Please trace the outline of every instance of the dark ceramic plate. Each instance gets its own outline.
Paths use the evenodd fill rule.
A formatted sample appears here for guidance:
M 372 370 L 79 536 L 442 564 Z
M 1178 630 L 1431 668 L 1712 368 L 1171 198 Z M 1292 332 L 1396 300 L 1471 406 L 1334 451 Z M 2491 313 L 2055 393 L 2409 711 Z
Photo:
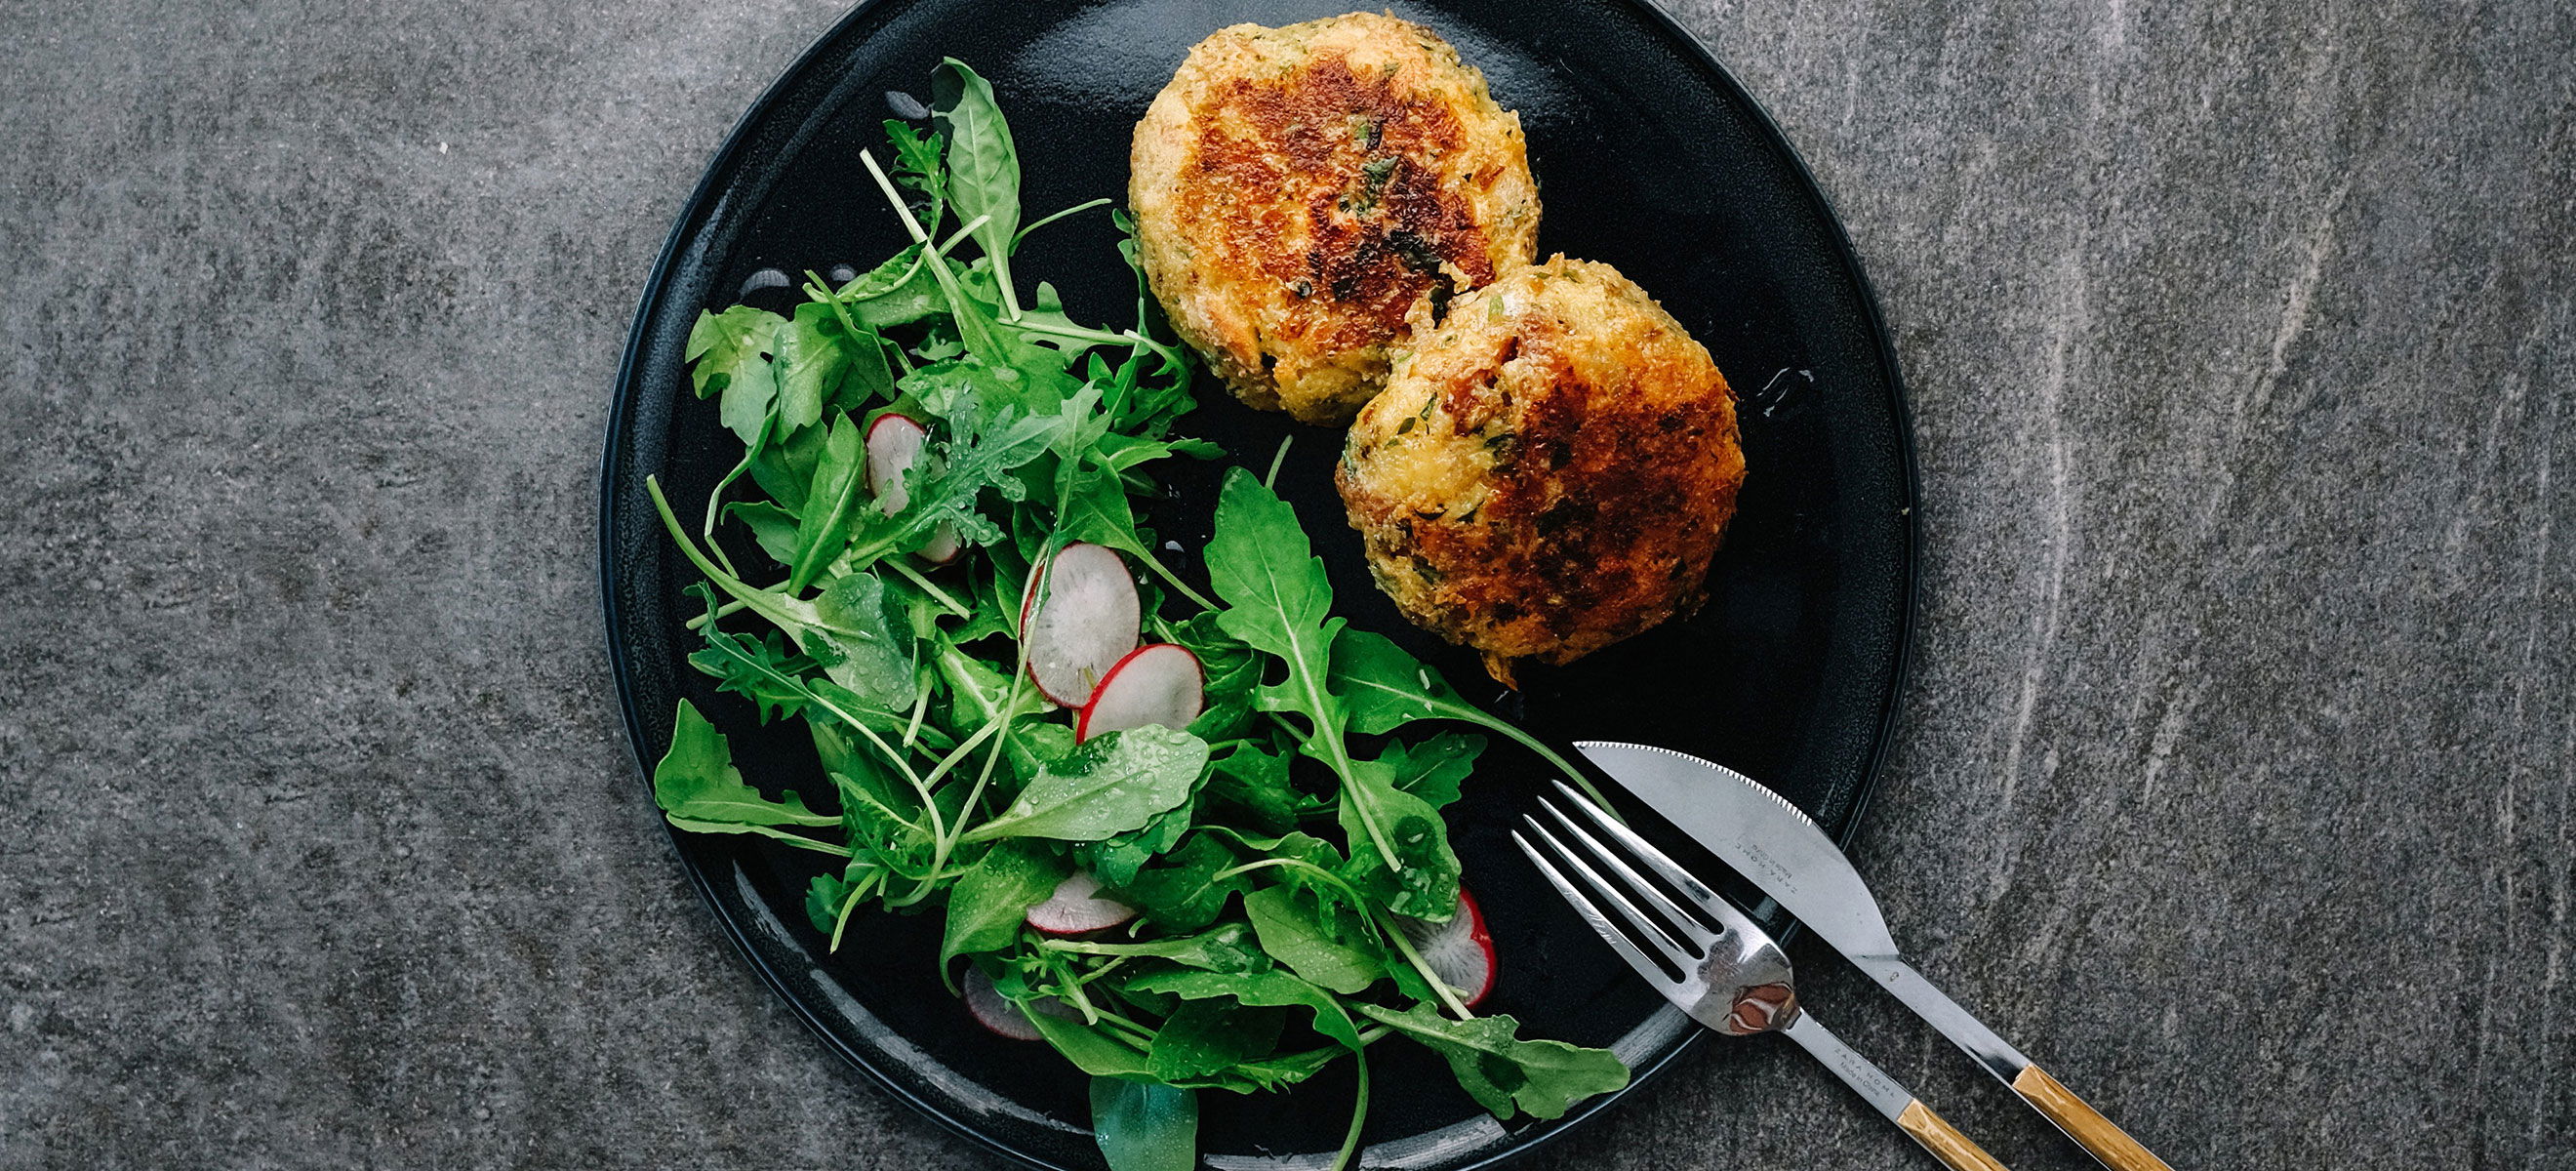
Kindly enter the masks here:
M 1546 209 L 1540 249 L 1613 263 L 1659 297 L 1711 350 L 1739 392 L 1749 478 L 1699 614 L 1502 694 L 1467 656 L 1418 634 L 1372 587 L 1329 480 L 1339 434 L 1245 411 L 1212 387 L 1188 426 L 1257 465 L 1294 431 L 1281 482 L 1331 569 L 1342 614 L 1421 653 L 1470 694 L 1554 741 L 1599 737 L 1661 743 L 1725 763 L 1772 784 L 1840 838 L 1853 828 L 1881 757 L 1906 656 L 1913 580 L 1912 464 L 1897 369 L 1859 265 L 1824 198 L 1769 118 L 1703 48 L 1646 3 L 1441 0 L 1393 7 L 1449 36 L 1523 120 Z M 682 351 L 694 315 L 744 299 L 785 309 L 785 289 L 743 291 L 759 271 L 865 266 L 903 243 L 855 156 L 880 144 L 889 91 L 925 93 L 931 66 L 953 54 L 993 80 L 1023 153 L 1032 213 L 1125 192 L 1130 127 L 1194 41 L 1231 22 L 1285 23 L 1351 9 L 1351 0 L 1115 0 L 1092 4 L 879 0 L 851 13 L 760 99 L 716 156 L 649 279 L 618 383 L 604 469 L 603 570 L 611 653 L 630 736 L 641 761 L 660 758 L 676 700 L 688 697 L 731 735 L 747 774 L 770 786 L 828 795 L 801 733 L 758 726 L 747 708 L 686 667 L 689 566 L 670 551 L 642 487 L 658 475 L 677 501 L 700 501 L 739 449 L 687 386 Z M 815 856 L 739 837 L 676 834 L 677 851 L 749 962 L 832 1048 L 895 1094 L 966 1136 L 1037 1166 L 1095 1167 L 1083 1078 L 1040 1048 L 999 1039 L 972 1024 L 935 975 L 936 918 L 881 918 L 852 934 L 864 944 L 830 957 L 800 908 Z M 1497 745 L 1453 820 L 1466 871 L 1491 919 L 1503 965 L 1488 1011 L 1518 1015 L 1533 1034 L 1616 1048 L 1644 1082 L 1697 1037 L 1547 892 L 1502 836 L 1545 775 L 1533 758 Z M 1495 1122 L 1458 1091 L 1435 1057 L 1392 1044 L 1375 1056 L 1367 1165 L 1418 1169 L 1480 1166 L 1559 1134 L 1608 1102 L 1595 1099 L 1562 1120 Z M 1337 1146 L 1353 1090 L 1345 1071 L 1279 1096 L 1208 1095 L 1201 1147 L 1218 1168 L 1302 1165 Z M 1036 234 L 1014 264 L 1025 281 L 1053 280 L 1078 320 L 1124 322 L 1133 300 L 1106 218 L 1095 213 Z M 1193 551 L 1204 538 L 1214 467 L 1175 473 L 1178 497 L 1152 520 Z

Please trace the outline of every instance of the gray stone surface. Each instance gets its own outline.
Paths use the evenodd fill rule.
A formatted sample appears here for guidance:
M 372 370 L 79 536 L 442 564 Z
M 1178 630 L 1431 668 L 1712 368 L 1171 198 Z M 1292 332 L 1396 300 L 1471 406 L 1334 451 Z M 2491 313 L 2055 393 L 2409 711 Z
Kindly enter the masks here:
M 837 14 L 836 4 L 159 4 L 127 0 L 14 0 L 0 8 L 0 408 L 0 1166 L 987 1166 L 990 1162 L 849 1077 L 729 955 L 642 805 L 613 721 L 592 580 L 593 472 L 608 383 L 640 279 L 701 162 L 751 97 Z M 1685 15 L 1774 109 L 1841 206 L 1901 337 L 1921 446 L 1928 558 L 1920 653 L 1894 766 L 1856 850 L 1928 968 L 2182 1167 L 2576 1168 L 2576 925 L 2570 925 L 2576 742 L 2576 298 L 2576 10 L 2554 0 L 2448 3 L 1691 3 Z M 1920 1168 L 1928 1164 L 1782 1044 L 1715 1052 L 1529 1166 Z M 1931 1035 L 1807 948 L 1811 1000 L 2020 1169 L 2082 1165 Z

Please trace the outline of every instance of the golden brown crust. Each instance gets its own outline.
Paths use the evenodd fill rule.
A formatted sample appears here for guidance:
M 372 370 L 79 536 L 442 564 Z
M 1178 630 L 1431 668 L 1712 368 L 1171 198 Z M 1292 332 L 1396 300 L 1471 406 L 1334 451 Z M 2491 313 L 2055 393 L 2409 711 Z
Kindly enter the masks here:
M 1608 265 L 1557 257 L 1455 300 L 1445 321 L 1398 359 L 1386 390 L 1359 415 L 1336 478 L 1379 585 L 1418 625 L 1485 653 L 1489 670 L 1508 685 L 1516 659 L 1562 664 L 1694 609 L 1744 474 L 1732 394 L 1704 347 L 1638 287 Z
M 1539 209 L 1518 118 L 1495 105 L 1480 74 L 1434 33 L 1391 16 L 1357 13 L 1275 29 L 1243 24 L 1219 31 L 1197 45 L 1135 130 L 1130 191 L 1143 268 L 1174 325 L 1246 402 L 1315 423 L 1345 423 L 1384 383 L 1390 343 L 1405 336 L 1407 319 L 1439 296 L 1480 285 L 1533 258 Z

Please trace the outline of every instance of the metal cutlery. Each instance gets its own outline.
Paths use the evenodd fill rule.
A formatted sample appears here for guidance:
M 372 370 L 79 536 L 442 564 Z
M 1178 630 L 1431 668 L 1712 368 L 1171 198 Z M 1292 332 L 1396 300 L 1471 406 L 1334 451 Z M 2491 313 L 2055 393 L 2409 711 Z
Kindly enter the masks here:
M 1649 745 L 1578 741 L 1576 748 L 1633 794 L 1757 886 L 1965 1052 L 2105 1166 L 2116 1171 L 2172 1171 L 2168 1165 L 1939 990 L 1902 957 L 1867 886 L 1830 838 L 1791 803 L 1740 773 L 1688 755 Z
M 1513 840 L 1586 921 L 1668 1000 L 1705 1026 L 1732 1037 L 1779 1031 L 1807 1051 L 1952 1171 L 2007 1171 L 1997 1161 L 1874 1064 L 1850 1049 L 1796 1002 L 1792 964 L 1769 934 L 1677 864 L 1560 781 L 1556 787 L 1583 819 L 1580 823 L 1555 802 L 1541 800 L 1555 827 L 1530 816 Z M 1635 866 L 1640 863 L 1663 882 L 1650 882 Z

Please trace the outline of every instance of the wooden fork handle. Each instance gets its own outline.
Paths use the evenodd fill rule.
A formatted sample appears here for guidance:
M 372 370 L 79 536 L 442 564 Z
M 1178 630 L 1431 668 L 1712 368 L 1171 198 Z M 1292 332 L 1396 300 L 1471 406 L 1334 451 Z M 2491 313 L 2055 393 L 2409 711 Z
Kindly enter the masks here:
M 1898 1125 L 1921 1146 L 1952 1171 L 2009 1171 L 2000 1162 L 1919 1100 L 1909 1103 L 1896 1120 Z
M 2015 1076 L 2009 1085 L 2015 1092 L 2111 1171 L 2172 1171 L 2168 1165 L 2037 1065 L 2028 1065 Z

